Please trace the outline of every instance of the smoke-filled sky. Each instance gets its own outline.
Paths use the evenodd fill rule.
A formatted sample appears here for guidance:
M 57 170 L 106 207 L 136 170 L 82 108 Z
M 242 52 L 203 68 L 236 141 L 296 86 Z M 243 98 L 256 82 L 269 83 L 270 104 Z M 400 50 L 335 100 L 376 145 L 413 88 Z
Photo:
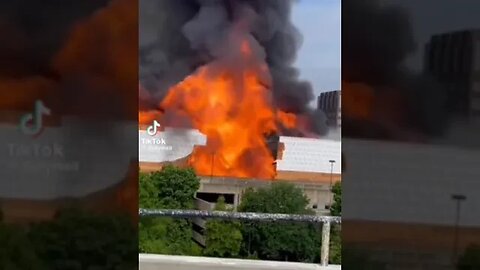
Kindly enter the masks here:
M 404 0 L 389 0 L 388 3 L 404 8 L 409 15 L 410 23 L 411 23 L 416 45 L 416 49 L 405 61 L 409 68 L 417 71 L 421 70 L 424 52 L 423 50 L 424 46 L 429 40 L 432 35 L 454 31 L 473 29 L 480 29 L 480 23 L 478 19 L 478 11 L 480 4 L 478 0 L 463 0 L 460 5 L 458 1 L 440 0 L 435 1 L 435 8 L 431 8 L 432 1 Z M 429 13 L 429 17 L 424 15 Z
M 293 5 L 292 20 L 294 24 L 303 35 L 303 43 L 298 53 L 297 60 L 295 64 L 300 70 L 301 78 L 310 81 L 316 96 L 322 92 L 340 89 L 341 81 L 341 0 L 301 0 Z
M 279 110 L 299 115 L 308 119 L 309 125 L 318 135 L 326 132 L 325 116 L 322 111 L 312 110 L 312 105 L 320 89 L 337 90 L 335 86 L 323 86 L 319 83 L 333 78 L 321 69 L 338 66 L 338 76 L 340 75 L 339 60 L 328 59 L 334 54 L 328 48 L 336 47 L 339 56 L 340 43 L 332 45 L 329 40 L 340 36 L 340 18 L 331 20 L 332 6 L 336 6 L 339 15 L 340 5 L 332 0 L 303 1 L 249 0 L 228 1 L 224 0 L 200 1 L 196 0 L 168 1 L 142 0 L 140 4 L 140 81 L 141 85 L 140 104 L 143 109 L 155 109 L 171 87 L 202 66 L 214 62 L 229 58 L 233 50 L 228 50 L 229 46 L 224 42 L 226 35 L 239 26 L 246 29 L 246 40 L 252 43 L 256 57 L 267 64 L 271 81 L 271 105 Z M 299 17 L 309 19 L 308 21 L 292 19 L 292 13 L 296 7 L 298 11 L 309 12 Z M 331 32 L 319 31 L 330 28 Z M 335 20 L 338 31 L 334 31 Z M 300 47 L 301 55 L 297 58 Z

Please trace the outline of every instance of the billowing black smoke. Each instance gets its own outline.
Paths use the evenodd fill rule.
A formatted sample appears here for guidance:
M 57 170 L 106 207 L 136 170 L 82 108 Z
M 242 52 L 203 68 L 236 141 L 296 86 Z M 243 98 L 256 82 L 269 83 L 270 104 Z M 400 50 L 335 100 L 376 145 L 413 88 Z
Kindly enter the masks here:
M 417 49 L 423 50 L 423 44 L 416 44 L 410 19 L 407 11 L 384 0 L 343 0 L 342 5 L 342 80 L 348 82 L 361 82 L 370 85 L 377 94 L 384 89 L 391 89 L 398 92 L 408 101 L 405 110 L 410 128 L 422 133 L 430 135 L 438 135 L 443 132 L 446 124 L 445 89 L 427 74 L 413 72 L 406 67 L 404 63 L 405 59 Z M 347 126 L 348 118 L 344 124 L 343 134 L 347 136 L 350 130 Z M 367 129 L 372 130 L 372 126 Z
M 342 7 L 342 79 L 346 80 L 361 81 L 370 84 L 391 84 L 398 80 L 399 74 L 403 72 L 402 62 L 408 55 L 414 51 L 415 47 L 411 26 L 409 22 L 408 14 L 403 10 L 397 7 L 386 6 L 379 0 L 368 0 L 362 1 L 346 0 Z
M 58 52 L 65 41 L 66 37 L 72 26 L 78 19 L 88 16 L 96 10 L 107 5 L 109 0 L 91 1 L 85 1 L 67 0 L 63 1 L 53 0 L 18 0 L 14 1 L 0 1 L 0 78 L 17 78 L 35 75 L 43 75 L 49 77 L 56 77 L 50 66 L 52 57 Z
M 155 109 L 167 92 L 169 87 L 177 83 L 200 66 L 214 60 L 216 55 L 212 53 L 211 46 L 222 39 L 223 30 L 229 27 L 240 16 L 247 16 L 246 8 L 255 15 L 249 31 L 263 49 L 266 55 L 266 61 L 269 66 L 272 78 L 272 87 L 275 106 L 282 110 L 307 116 L 312 120 L 309 128 L 313 129 L 318 134 L 325 134 L 328 130 L 326 126 L 326 117 L 320 112 L 314 112 L 307 106 L 314 97 L 311 86 L 308 82 L 300 81 L 298 71 L 292 66 L 302 39 L 301 35 L 290 21 L 290 16 L 292 1 L 283 0 L 180 0 L 172 1 L 140 0 L 140 76 L 141 84 L 147 90 L 140 93 L 141 107 Z
M 138 35 L 136 21 L 130 21 L 116 29 L 122 35 L 110 35 L 110 17 L 101 12 L 110 11 L 107 15 L 126 9 L 111 9 L 125 3 L 137 8 L 135 1 L 111 0 L 85 1 L 67 0 L 20 0 L 16 1 L 0 1 L 0 101 L 0 113 L 3 122 L 8 118 L 18 122 L 21 114 L 31 113 L 37 100 L 41 100 L 51 111 L 44 133 L 34 140 L 18 132 L 14 122 L 3 123 L 0 132 L 0 141 L 14 145 L 19 145 L 29 151 L 32 146 L 60 144 L 60 159 L 31 159 L 25 155 L 19 160 L 7 155 L 1 155 L 0 169 L 5 177 L 1 177 L 0 185 L 9 187 L 2 190 L 2 196 L 9 192 L 8 198 L 39 199 L 75 196 L 85 196 L 75 191 L 92 189 L 110 187 L 121 180 L 130 161 L 136 159 L 138 134 L 132 121 L 137 119 L 136 96 L 137 73 L 123 73 L 122 82 L 130 80 L 134 84 L 119 83 L 114 71 L 106 70 L 99 62 L 110 63 L 111 40 L 117 36 L 136 44 Z M 75 61 L 77 57 L 63 57 L 61 66 L 56 61 L 72 41 L 72 36 L 79 27 L 92 36 L 79 35 L 86 41 L 76 39 L 79 49 L 70 54 L 68 49 L 66 56 L 83 55 L 82 61 Z M 137 56 L 136 46 L 126 46 L 115 50 L 117 55 L 128 56 Z M 80 163 L 78 169 L 64 170 L 63 161 Z M 37 177 L 37 186 L 46 187 L 38 190 L 28 182 L 32 176 Z M 127 87 L 133 95 L 126 96 L 118 85 Z M 90 24 L 98 13 L 103 19 Z M 13 170 L 7 166 L 10 162 L 20 167 Z M 50 126 L 51 120 L 56 123 L 55 127 Z M 16 180 L 15 185 L 11 185 L 12 179 Z M 106 177 L 98 176 L 106 172 Z M 137 13 L 132 8 L 132 15 Z

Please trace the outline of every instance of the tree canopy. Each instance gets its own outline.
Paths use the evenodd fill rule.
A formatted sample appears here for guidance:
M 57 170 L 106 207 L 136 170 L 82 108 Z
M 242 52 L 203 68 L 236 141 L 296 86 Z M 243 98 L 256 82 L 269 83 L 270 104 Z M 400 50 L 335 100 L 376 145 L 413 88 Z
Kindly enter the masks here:
M 80 210 L 68 208 L 60 211 L 55 219 L 38 223 L 33 223 L 28 226 L 0 223 L 0 269 L 10 270 L 19 269 L 61 270 L 80 269 L 99 269 L 114 270 L 133 269 L 137 264 L 137 233 L 134 225 L 127 215 L 103 214 L 95 214 Z
M 332 188 L 332 192 L 334 197 L 334 201 L 331 207 L 330 208 L 330 212 L 332 216 L 341 216 L 342 208 L 342 187 L 341 182 L 338 182 L 334 184 Z
M 458 270 L 469 270 L 480 269 L 480 245 L 471 245 L 466 248 L 466 249 L 464 253 L 460 256 L 457 267 Z
M 139 207 L 144 208 L 167 209 L 192 209 L 194 204 L 194 196 L 200 184 L 200 180 L 192 169 L 184 169 L 171 166 L 167 166 L 161 171 L 140 175 L 139 184 Z M 140 252 L 174 255 L 201 255 L 201 248 L 192 240 L 192 230 L 190 221 L 182 219 L 162 218 L 141 218 L 139 226 L 139 246 Z
M 243 238 L 241 231 L 241 223 L 234 221 L 212 220 L 207 222 L 206 229 L 206 247 L 203 253 L 205 256 L 218 257 L 234 258 L 239 256 L 241 249 Z M 217 211 L 231 211 L 231 209 L 227 209 L 224 198 L 222 195 L 217 201 L 215 209 Z
M 194 196 L 200 185 L 200 181 L 193 170 L 189 168 L 185 169 L 179 168 L 172 166 L 166 166 L 161 171 L 140 175 L 139 192 L 139 206 L 142 208 L 156 208 L 185 209 L 189 209 L 193 208 Z
M 28 236 L 36 250 L 38 254 L 47 265 L 48 269 L 129 269 L 135 266 L 137 262 L 135 255 L 138 251 L 136 247 L 137 239 L 137 231 L 128 216 L 111 214 L 107 215 L 94 214 L 76 209 L 65 209 L 61 211 L 53 221 L 39 223 L 32 225 L 28 233 Z
M 41 260 L 26 233 L 23 229 L 10 225 L 0 223 L 0 269 L 23 269 L 27 270 L 44 269 L 46 270 L 44 262 Z
M 312 262 L 318 259 L 320 248 L 320 232 L 315 226 L 310 224 L 288 223 L 255 223 L 245 223 L 243 227 L 244 245 L 243 252 L 248 255 L 256 254 L 259 259 L 270 260 Z M 298 188 L 293 184 L 282 182 L 272 184 L 269 188 L 263 188 L 256 190 L 247 190 L 239 207 L 239 211 L 246 212 L 280 213 L 291 214 L 313 214 L 312 210 L 308 208 L 309 201 L 300 188 Z
M 335 225 L 331 227 L 330 250 L 330 263 L 335 264 L 342 264 L 342 256 L 341 233 L 341 225 Z M 334 201 L 330 208 L 330 214 L 333 216 L 341 216 L 342 206 L 342 189 L 341 182 L 337 182 L 332 188 L 332 192 L 334 197 Z

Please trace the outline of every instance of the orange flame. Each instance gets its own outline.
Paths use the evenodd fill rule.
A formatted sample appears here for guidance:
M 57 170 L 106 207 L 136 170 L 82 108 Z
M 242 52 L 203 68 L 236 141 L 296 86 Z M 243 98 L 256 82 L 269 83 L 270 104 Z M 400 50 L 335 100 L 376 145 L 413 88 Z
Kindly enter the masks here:
M 295 114 L 291 113 L 287 113 L 280 111 L 278 111 L 277 114 L 278 120 L 287 128 L 293 129 L 294 128 L 298 125 L 297 121 L 297 117 Z
M 138 7 L 138 0 L 117 0 L 110 1 L 109 5 L 99 10 L 90 17 L 78 22 L 73 28 L 66 41 L 65 45 L 54 59 L 53 66 L 63 77 L 70 78 L 80 77 L 83 81 L 88 82 L 90 88 L 97 92 L 121 97 L 125 102 L 128 116 L 135 115 L 137 109 L 131 101 L 132 95 L 132 86 L 137 85 L 138 71 L 138 23 L 138 12 L 134 12 Z
M 294 128 L 296 121 L 296 115 L 274 110 L 271 100 L 270 83 L 270 75 L 266 63 L 255 55 L 252 45 L 248 39 L 243 39 L 233 50 L 232 54 L 236 59 L 234 64 L 220 60 L 201 67 L 195 72 L 176 85 L 172 87 L 160 105 L 166 112 L 188 117 L 192 122 L 193 126 L 208 137 L 207 146 L 196 148 L 190 158 L 189 162 L 200 175 L 208 175 L 242 177 L 253 177 L 263 179 L 271 179 L 275 177 L 274 158 L 266 143 L 266 136 L 277 132 L 279 123 L 288 128 Z M 151 113 L 141 111 L 140 120 L 150 120 Z
M 150 123 L 149 124 L 153 122 L 153 120 L 158 119 L 162 116 L 161 115 L 158 111 L 154 110 L 149 110 L 151 111 L 140 111 L 138 117 L 140 118 L 138 118 L 140 126 L 144 125 L 148 123 Z
M 360 83 L 354 83 L 342 82 L 342 92 L 343 90 L 342 99 L 342 114 L 346 117 L 353 119 L 362 120 L 370 120 L 373 116 L 373 111 L 375 100 L 375 95 L 372 88 L 366 84 Z

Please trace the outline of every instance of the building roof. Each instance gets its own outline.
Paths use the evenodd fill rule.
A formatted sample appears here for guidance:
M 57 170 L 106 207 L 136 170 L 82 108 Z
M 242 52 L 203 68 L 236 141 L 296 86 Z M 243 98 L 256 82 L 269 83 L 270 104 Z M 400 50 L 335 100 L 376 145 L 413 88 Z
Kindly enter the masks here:
M 35 138 L 20 133 L 17 125 L 9 123 L 0 123 L 0 140 L 5 142 L 5 151 L 0 151 L 0 199 L 17 199 L 48 200 L 67 197 L 82 197 L 115 186 L 125 179 L 131 161 L 136 159 L 135 147 L 135 128 L 138 124 L 134 122 L 126 122 L 100 121 L 95 123 L 91 120 L 84 120 L 73 117 L 66 117 L 61 120 L 61 125 L 50 126 L 44 127 L 43 133 Z
M 334 174 L 341 174 L 341 141 L 324 139 L 305 138 L 281 136 L 280 141 L 283 145 L 283 152 L 277 161 L 277 171 L 291 171 L 302 172 L 325 173 L 330 173 L 332 169 L 330 160 L 334 160 L 333 169 Z
M 199 132 L 198 130 L 192 129 L 165 128 L 163 132 L 159 132 L 154 136 L 149 136 L 145 130 L 139 130 L 139 162 L 150 162 L 154 163 L 171 162 L 184 158 L 191 154 L 195 145 L 205 145 L 207 140 L 206 136 Z
M 317 181 L 321 179 L 326 181 L 330 180 L 331 166 L 330 160 L 335 160 L 333 168 L 333 174 L 338 175 L 341 171 L 341 140 L 319 139 L 292 137 L 281 136 L 278 141 L 283 145 L 281 153 L 277 162 L 277 171 L 282 178 L 293 180 L 299 179 Z M 166 162 L 173 162 L 187 158 L 192 153 L 194 146 L 205 145 L 207 138 L 197 130 L 191 129 L 180 129 L 166 128 L 165 130 L 152 137 L 144 131 L 139 131 L 139 162 L 146 164 L 151 164 L 151 167 L 157 168 L 156 164 Z M 152 143 L 153 138 L 157 140 L 157 144 Z M 337 175 L 334 180 L 338 180 Z

